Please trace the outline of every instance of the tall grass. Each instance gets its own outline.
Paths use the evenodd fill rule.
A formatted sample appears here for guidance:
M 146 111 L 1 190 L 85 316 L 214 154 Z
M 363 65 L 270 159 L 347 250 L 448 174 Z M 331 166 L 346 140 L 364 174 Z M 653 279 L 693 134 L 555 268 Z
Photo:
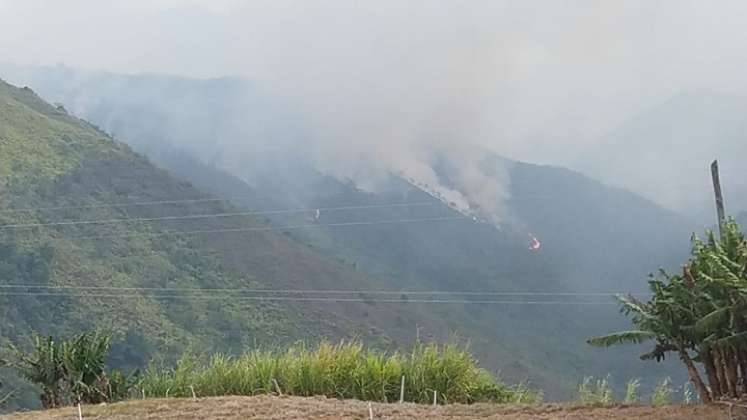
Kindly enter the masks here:
M 582 404 L 599 404 L 606 405 L 614 403 L 615 401 L 609 382 L 609 378 L 595 379 L 589 376 L 590 377 L 584 377 L 578 388 L 579 399 Z
M 357 342 L 342 342 L 338 344 L 323 343 L 312 349 L 301 343 L 283 352 L 252 350 L 237 358 L 220 355 L 213 356 L 206 364 L 189 354 L 182 357 L 175 367 L 151 366 L 145 373 L 140 385 L 148 396 L 189 397 L 193 386 L 197 396 L 243 395 L 269 394 L 276 391 L 275 381 L 284 395 L 308 396 L 321 395 L 334 398 L 392 402 L 399 401 L 401 378 L 405 377 L 405 402 L 431 403 L 436 390 L 439 403 L 510 402 L 535 402 L 539 395 L 523 386 L 509 387 L 484 370 L 479 368 L 469 352 L 453 344 L 443 345 L 417 343 L 409 353 L 389 353 L 367 349 Z
M 651 397 L 651 402 L 652 406 L 662 406 L 670 403 L 671 397 L 673 391 L 671 387 L 671 379 L 667 377 L 660 383 L 656 387 Z
M 626 390 L 624 402 L 628 404 L 638 403 L 640 399 L 639 393 L 640 383 L 640 379 L 633 379 L 628 382 L 626 386 Z

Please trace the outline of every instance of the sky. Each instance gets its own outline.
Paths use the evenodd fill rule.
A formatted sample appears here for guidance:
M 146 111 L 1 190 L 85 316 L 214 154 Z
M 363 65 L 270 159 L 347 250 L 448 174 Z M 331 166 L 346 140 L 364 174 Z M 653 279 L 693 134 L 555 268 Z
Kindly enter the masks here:
M 423 143 L 449 148 L 459 142 L 469 142 L 521 160 L 574 166 L 587 149 L 597 146 L 626 121 L 685 91 L 712 91 L 747 96 L 747 1 L 634 0 L 614 1 L 389 0 L 352 2 L 341 0 L 254 0 L 130 0 L 125 2 L 13 0 L 0 0 L 0 55 L 3 61 L 25 65 L 66 65 L 77 68 L 125 73 L 159 73 L 205 78 L 233 75 L 247 78 L 282 98 L 306 115 L 326 147 L 344 156 L 379 156 L 382 162 L 423 153 Z

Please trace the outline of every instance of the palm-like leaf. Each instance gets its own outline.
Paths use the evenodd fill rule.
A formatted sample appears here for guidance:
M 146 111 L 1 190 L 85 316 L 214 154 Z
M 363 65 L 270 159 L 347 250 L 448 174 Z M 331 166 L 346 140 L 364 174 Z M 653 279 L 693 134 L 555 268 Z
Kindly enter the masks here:
M 623 331 L 609 334 L 602 336 L 588 338 L 587 343 L 596 347 L 608 347 L 616 345 L 629 343 L 630 344 L 637 344 L 654 339 L 658 336 L 653 331 L 636 330 L 629 331 Z
M 731 307 L 722 307 L 711 312 L 698 320 L 694 327 L 695 331 L 700 334 L 707 335 L 713 333 L 713 332 L 723 328 L 729 322 L 729 318 Z

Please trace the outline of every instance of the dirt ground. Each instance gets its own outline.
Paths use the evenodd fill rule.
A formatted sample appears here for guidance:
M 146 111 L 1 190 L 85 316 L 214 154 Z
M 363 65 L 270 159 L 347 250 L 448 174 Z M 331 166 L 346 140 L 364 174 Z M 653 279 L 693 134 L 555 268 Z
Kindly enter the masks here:
M 342 401 L 333 399 L 259 396 L 255 397 L 227 397 L 196 399 L 157 399 L 96 406 L 84 406 L 81 411 L 85 420 L 199 419 L 210 420 L 273 419 L 295 420 L 300 419 L 332 420 L 341 419 L 369 419 L 369 403 L 359 401 Z M 371 407 L 374 419 L 486 419 L 509 420 L 579 420 L 583 419 L 602 420 L 730 420 L 729 408 L 722 406 L 713 407 L 699 406 L 669 406 L 657 408 L 638 406 L 588 407 L 549 404 L 530 406 L 506 406 L 482 404 L 468 406 L 456 405 L 435 407 L 411 404 L 385 404 L 373 403 Z M 77 409 L 73 407 L 55 410 L 20 413 L 0 417 L 4 420 L 68 420 L 77 418 Z M 732 420 L 747 420 L 747 409 L 734 408 L 731 414 Z

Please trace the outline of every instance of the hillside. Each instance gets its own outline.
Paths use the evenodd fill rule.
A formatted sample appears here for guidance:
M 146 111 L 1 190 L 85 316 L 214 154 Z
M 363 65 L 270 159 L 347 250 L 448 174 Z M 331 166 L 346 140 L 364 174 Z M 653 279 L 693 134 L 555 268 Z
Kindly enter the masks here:
M 231 397 L 190 400 L 184 399 L 169 399 L 138 401 L 114 404 L 109 406 L 83 407 L 82 413 L 85 419 L 98 420 L 184 419 L 220 420 L 248 419 L 369 419 L 369 406 L 366 402 L 348 400 L 344 401 L 321 398 L 282 398 L 264 397 Z M 467 406 L 461 405 L 440 406 L 435 408 L 426 405 L 373 403 L 370 407 L 375 418 L 396 419 L 483 419 L 487 418 L 503 420 L 719 420 L 726 418 L 728 408 L 717 406 L 669 406 L 657 408 L 638 406 L 580 407 L 557 405 L 527 406 L 505 406 L 481 404 Z M 61 420 L 71 418 L 75 411 L 72 407 L 44 412 L 34 412 L 7 416 L 7 420 Z M 738 414 L 739 407 L 733 413 Z
M 322 257 L 309 248 L 299 246 L 280 232 L 266 230 L 268 222 L 255 216 L 179 218 L 186 215 L 227 214 L 238 210 L 157 168 L 146 159 L 84 122 L 42 101 L 35 93 L 0 82 L 0 320 L 0 345 L 10 341 L 23 345 L 34 331 L 45 334 L 67 334 L 94 327 L 111 328 L 118 336 L 112 363 L 124 368 L 144 367 L 152 357 L 168 361 L 184 350 L 236 352 L 255 345 L 269 347 L 302 339 L 317 340 L 322 337 L 359 337 L 386 347 L 391 340 L 375 323 L 353 321 L 347 312 L 350 304 L 332 302 L 274 301 L 235 289 L 325 288 L 342 285 L 356 290 L 372 284 L 366 277 L 345 264 Z M 408 338 L 416 323 L 399 307 L 366 309 L 384 326 L 396 318 L 406 324 Z M 33 404 L 33 392 L 25 387 L 17 404 Z M 14 389 L 20 383 L 3 373 L 4 389 Z M 204 233 L 181 235 L 174 232 L 196 230 Z M 228 228 L 246 232 L 220 232 Z
M 611 375 L 618 388 L 631 377 L 643 377 L 644 388 L 670 374 L 666 365 L 640 363 L 632 348 L 601 352 L 585 346 L 586 337 L 626 325 L 614 306 L 584 303 L 612 303 L 610 297 L 587 294 L 644 291 L 646 275 L 662 266 L 676 268 L 687 252 L 690 226 L 683 218 L 625 190 L 611 188 L 567 169 L 506 161 L 486 154 L 486 164 L 508 166 L 511 180 L 508 207 L 511 222 L 503 231 L 468 220 L 421 223 L 343 227 L 329 225 L 362 221 L 453 217 L 459 214 L 393 175 L 379 190 L 361 190 L 352 183 L 316 172 L 302 156 L 302 148 L 289 148 L 286 144 L 304 137 L 291 113 L 281 116 L 261 95 L 247 99 L 257 105 L 247 108 L 239 99 L 250 87 L 239 79 L 193 80 L 160 76 L 122 76 L 103 73 L 80 75 L 69 69 L 39 69 L 37 74 L 26 75 L 46 96 L 107 129 L 161 165 L 201 189 L 230 200 L 236 206 L 246 210 L 302 208 L 321 209 L 318 221 L 312 212 L 267 214 L 273 226 L 319 224 L 318 228 L 288 230 L 282 237 L 344 267 L 355 275 L 308 279 L 305 266 L 274 264 L 272 252 L 248 257 L 240 252 L 241 240 L 236 236 L 204 237 L 228 266 L 262 277 L 276 278 L 288 287 L 438 291 L 469 291 L 473 295 L 395 295 L 401 299 L 489 300 L 501 304 L 383 304 L 378 302 L 341 304 L 335 308 L 342 317 L 385 331 L 391 345 L 409 344 L 417 332 L 425 337 L 446 338 L 454 332 L 468 340 L 483 365 L 500 372 L 509 381 L 527 380 L 544 390 L 548 399 L 568 397 L 583 375 Z M 247 120 L 267 122 L 258 130 L 243 135 L 279 138 L 276 148 L 246 155 L 230 149 L 231 139 L 241 134 Z M 351 206 L 380 206 L 389 203 L 410 203 L 415 205 L 338 212 L 323 209 Z M 544 244 L 540 253 L 529 252 L 529 232 L 537 235 Z M 538 301 L 562 301 L 555 304 L 531 303 Z M 285 128 L 277 127 L 280 120 L 289 122 Z M 541 295 L 545 292 L 571 295 Z

